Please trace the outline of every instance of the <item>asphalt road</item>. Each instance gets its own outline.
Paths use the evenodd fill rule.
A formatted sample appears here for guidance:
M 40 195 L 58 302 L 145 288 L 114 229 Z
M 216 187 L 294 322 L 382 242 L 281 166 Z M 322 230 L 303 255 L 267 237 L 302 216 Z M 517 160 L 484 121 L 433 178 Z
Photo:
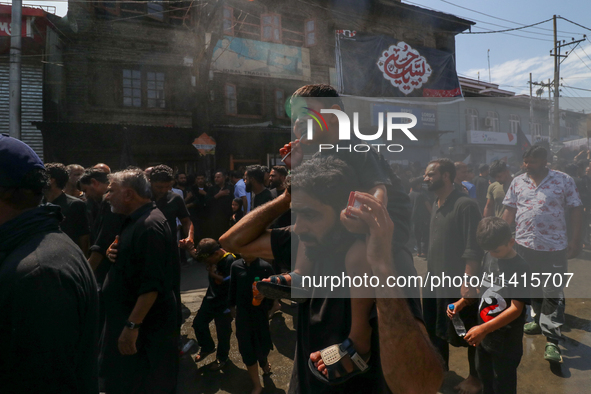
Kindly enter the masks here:
M 591 298 L 569 298 L 569 289 L 566 289 L 566 323 L 563 330 L 564 340 L 560 346 L 564 360 L 562 364 L 552 366 L 543 359 L 545 340 L 544 336 L 524 336 L 524 354 L 518 370 L 518 392 L 526 394 L 532 393 L 582 393 L 591 392 Z M 209 364 L 215 361 L 215 356 L 211 355 L 203 362 L 196 364 L 189 355 L 182 357 L 178 394 L 250 393 L 251 383 L 238 351 L 236 339 L 232 336 L 230 357 L 231 361 L 222 371 L 209 371 Z M 295 336 L 294 317 L 297 308 L 284 304 L 280 312 L 276 313 L 270 323 L 272 336 L 275 347 L 269 358 L 274 373 L 263 381 L 265 388 L 264 393 L 287 393 L 295 348 Z M 182 328 L 182 334 L 185 341 L 195 336 L 191 324 L 207 288 L 207 273 L 201 264 L 183 268 L 182 277 L 182 296 L 186 320 Z M 450 369 L 440 390 L 441 394 L 456 393 L 452 388 L 468 375 L 468 366 L 466 348 L 452 348 L 450 350 Z M 590 287 L 586 284 L 591 283 L 591 253 L 585 252 L 578 258 L 569 261 L 569 270 L 574 273 L 571 295 L 582 296 L 580 289 Z M 415 257 L 415 265 L 420 274 L 426 271 L 426 260 Z M 215 341 L 215 329 L 212 322 L 210 328 Z

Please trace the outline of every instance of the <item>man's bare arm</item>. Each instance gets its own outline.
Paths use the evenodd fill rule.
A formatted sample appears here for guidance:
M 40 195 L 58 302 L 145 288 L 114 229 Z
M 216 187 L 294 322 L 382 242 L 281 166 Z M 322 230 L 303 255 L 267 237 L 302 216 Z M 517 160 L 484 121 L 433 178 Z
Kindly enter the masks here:
M 443 381 L 443 369 L 440 359 L 430 341 L 424 325 L 413 316 L 403 294 L 398 287 L 376 287 L 376 303 L 378 314 L 378 327 L 382 370 L 387 384 L 393 393 L 436 393 Z M 394 226 L 384 205 L 368 194 L 356 192 L 355 198 L 371 210 L 352 208 L 350 212 L 367 223 L 371 234 L 366 238 L 367 260 L 371 266 L 373 274 L 379 277 L 381 283 L 386 283 L 388 277 L 396 274 L 393 269 L 391 249 L 391 240 Z
M 512 207 L 505 206 L 505 210 L 502 218 L 510 225 L 515 221 L 516 213 L 517 209 Z
M 272 255 L 270 241 L 270 230 L 266 229 L 273 221 L 290 208 L 291 198 L 290 194 L 286 192 L 280 196 L 268 203 L 252 211 L 244 217 L 224 234 L 220 237 L 219 241 L 224 249 L 235 253 L 250 254 L 259 257 L 264 257 L 262 252 L 268 252 Z M 262 250 L 257 254 L 251 254 L 253 245 Z
M 495 203 L 493 199 L 487 199 L 487 202 L 485 208 L 484 207 L 483 217 L 489 217 L 494 216 L 495 204 Z

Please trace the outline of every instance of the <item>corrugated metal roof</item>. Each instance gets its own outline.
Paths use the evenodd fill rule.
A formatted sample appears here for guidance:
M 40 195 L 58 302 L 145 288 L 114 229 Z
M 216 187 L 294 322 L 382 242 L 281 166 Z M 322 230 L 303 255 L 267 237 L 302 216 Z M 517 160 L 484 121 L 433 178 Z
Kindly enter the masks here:
M 41 133 L 33 124 L 33 122 L 43 121 L 43 72 L 42 65 L 31 65 L 23 64 L 21 71 L 22 76 L 21 109 L 21 137 L 22 141 L 28 144 L 39 156 L 43 161 L 43 138 Z M 0 63 L 0 132 L 5 133 L 9 132 L 9 63 Z

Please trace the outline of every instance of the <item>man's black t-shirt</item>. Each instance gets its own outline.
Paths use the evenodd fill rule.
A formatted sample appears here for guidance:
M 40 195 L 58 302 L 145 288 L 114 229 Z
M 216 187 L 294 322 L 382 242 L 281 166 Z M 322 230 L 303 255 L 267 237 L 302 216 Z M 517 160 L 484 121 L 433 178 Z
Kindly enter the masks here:
M 421 192 L 413 191 L 409 193 L 409 197 L 412 205 L 412 209 L 411 220 L 415 226 L 423 225 L 427 226 L 430 220 L 430 216 L 426 206 L 428 202 L 427 196 Z
M 255 195 L 253 201 L 253 208 L 256 208 L 274 199 L 273 198 L 273 197 L 270 190 L 265 188 L 261 193 Z
M 88 218 L 86 210 L 86 205 L 84 201 L 66 194 L 67 193 L 63 193 L 50 203 L 60 206 L 62 214 L 64 218 L 60 225 L 61 230 L 66 234 L 77 244 L 79 244 L 80 236 L 89 235 L 90 231 Z
M 352 378 L 345 384 L 337 386 L 327 385 L 314 377 L 309 369 L 308 360 L 311 353 L 325 348 L 329 346 L 342 343 L 350 334 L 352 317 L 351 306 L 351 301 L 347 288 L 342 293 L 342 298 L 327 298 L 325 289 L 314 288 L 311 299 L 304 303 L 298 305 L 297 339 L 296 352 L 290 385 L 289 393 L 318 393 L 327 394 L 340 393 L 344 394 L 351 393 L 390 393 L 386 384 L 381 369 L 377 311 L 374 305 L 370 318 L 370 324 L 372 328 L 370 370 L 365 373 Z M 344 261 L 348 248 L 329 252 L 321 264 L 314 264 L 313 277 L 345 271 Z M 395 248 L 393 260 L 396 274 L 406 276 L 416 275 L 412 257 L 408 251 L 403 248 Z M 422 320 L 418 288 L 405 288 L 407 302 L 410 310 L 415 318 Z
M 529 273 L 529 265 L 521 256 L 517 255 L 510 259 L 499 259 L 491 257 L 488 252 L 483 259 L 482 270 L 485 274 L 484 292 L 481 296 L 478 320 L 480 325 L 494 319 L 511 306 L 511 300 L 517 300 L 530 305 L 530 298 L 524 296 L 527 291 L 524 287 L 521 275 Z M 522 347 L 523 327 L 525 323 L 525 307 L 519 317 L 508 324 L 487 335 L 480 344 L 487 351 L 502 354 L 522 353 Z M 487 280 L 493 274 L 494 284 Z M 500 282 L 504 276 L 503 283 Z
M 98 207 L 98 212 L 92 224 L 91 231 L 91 244 L 90 251 L 99 253 L 104 257 L 103 260 L 95 272 L 97 283 L 102 284 L 110 268 L 111 264 L 106 257 L 106 250 L 113 242 L 116 236 L 120 234 L 123 223 L 125 219 L 124 215 L 113 213 L 111 210 L 111 206 L 107 201 L 103 200 L 100 204 L 96 204 Z
M 184 202 L 183 197 L 176 193 L 169 190 L 166 195 L 157 201 L 156 200 L 156 205 L 159 210 L 163 213 L 167 220 L 171 229 L 172 234 L 176 236 L 176 218 L 181 219 L 189 217 L 189 213 Z
M 228 299 L 230 279 L 231 269 L 232 263 L 237 259 L 232 253 L 226 253 L 216 265 L 216 273 L 225 279 L 220 283 L 210 275 L 208 275 L 209 285 L 201 307 L 216 313 L 225 311 L 228 307 Z
M 292 246 L 294 251 L 295 251 L 297 247 L 297 237 L 292 238 L 290 225 L 282 228 L 273 228 L 271 231 L 271 246 L 274 259 L 277 264 L 280 268 L 290 270 L 291 268 L 291 254 Z

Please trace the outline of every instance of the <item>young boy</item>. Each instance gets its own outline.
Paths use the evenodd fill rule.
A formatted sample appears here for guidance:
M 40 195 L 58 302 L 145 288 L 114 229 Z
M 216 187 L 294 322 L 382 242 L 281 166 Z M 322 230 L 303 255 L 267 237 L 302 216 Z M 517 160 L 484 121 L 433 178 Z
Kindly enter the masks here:
M 262 368 L 264 374 L 270 374 L 271 367 L 267 360 L 268 355 L 273 346 L 269 326 L 268 311 L 273 303 L 272 300 L 264 299 L 260 294 L 256 297 L 258 305 L 253 305 L 253 283 L 257 277 L 260 279 L 267 278 L 274 273 L 270 264 L 262 259 L 243 256 L 243 259 L 235 260 L 231 267 L 229 294 L 229 306 L 235 319 L 236 329 L 239 351 L 247 367 L 248 373 L 253 383 L 252 394 L 260 394 L 262 390 L 257 364 Z
M 515 241 L 512 236 L 510 226 L 502 219 L 495 217 L 487 217 L 480 222 L 477 229 L 477 240 L 482 249 L 487 251 L 483 259 L 482 271 L 488 281 L 483 282 L 479 311 L 479 324 L 470 329 L 464 338 L 470 346 L 477 346 L 476 365 L 478 373 L 483 385 L 483 394 L 507 394 L 516 393 L 517 385 L 517 369 L 523 353 L 522 337 L 525 320 L 525 304 L 529 304 L 529 294 L 523 283 L 522 274 L 529 275 L 529 266 L 516 252 L 513 248 Z M 462 298 L 454 304 L 454 312 L 448 308 L 447 314 L 451 318 L 468 304 L 468 300 Z M 489 282 L 492 274 L 493 282 Z

